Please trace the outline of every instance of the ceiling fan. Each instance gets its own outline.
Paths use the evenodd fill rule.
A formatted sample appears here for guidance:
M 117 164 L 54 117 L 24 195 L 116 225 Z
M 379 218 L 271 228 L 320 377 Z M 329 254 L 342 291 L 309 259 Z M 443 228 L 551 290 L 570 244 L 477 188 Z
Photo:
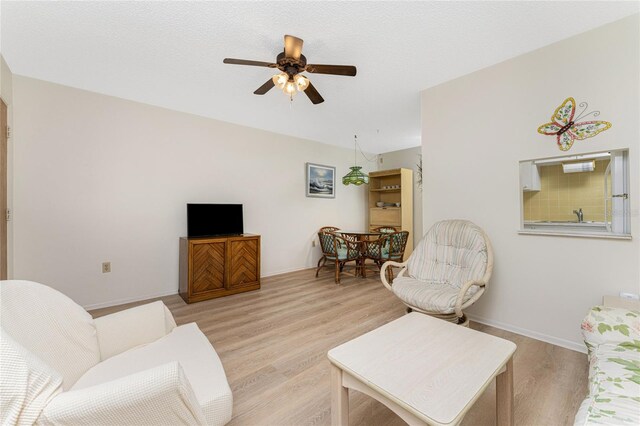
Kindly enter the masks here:
M 292 99 L 294 94 L 298 91 L 303 91 L 315 105 L 325 101 L 306 76 L 302 75 L 303 72 L 349 76 L 355 76 L 357 71 L 355 66 L 337 65 L 308 64 L 305 56 L 301 54 L 303 43 L 302 39 L 289 35 L 284 35 L 284 51 L 277 56 L 275 63 L 228 58 L 223 59 L 223 63 L 230 64 L 245 65 L 276 68 L 282 72 L 275 75 L 256 90 L 253 94 L 264 95 L 274 87 L 278 87 Z

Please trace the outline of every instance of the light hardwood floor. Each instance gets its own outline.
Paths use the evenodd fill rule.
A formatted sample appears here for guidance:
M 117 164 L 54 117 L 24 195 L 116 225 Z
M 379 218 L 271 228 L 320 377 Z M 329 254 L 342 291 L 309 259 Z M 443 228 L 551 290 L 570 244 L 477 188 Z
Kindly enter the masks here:
M 405 306 L 382 286 L 378 278 L 357 278 L 344 274 L 341 285 L 334 284 L 332 271 L 325 269 L 316 280 L 311 269 L 263 279 L 261 290 L 187 305 L 178 295 L 161 298 L 174 315 L 178 324 L 196 322 L 214 346 L 223 363 L 234 397 L 233 419 L 230 425 L 330 425 L 330 369 L 326 354 L 329 349 L 403 315 Z M 587 362 L 586 355 L 502 330 L 471 322 L 472 328 L 513 341 L 518 347 L 514 359 L 515 425 L 570 425 L 581 401 L 587 394 Z M 352 392 L 350 398 L 350 424 L 355 425 L 404 425 L 403 421 L 383 405 L 358 392 Z M 468 413 L 462 425 L 495 425 L 495 382 L 485 392 Z M 92 311 L 93 316 L 103 315 L 145 302 Z

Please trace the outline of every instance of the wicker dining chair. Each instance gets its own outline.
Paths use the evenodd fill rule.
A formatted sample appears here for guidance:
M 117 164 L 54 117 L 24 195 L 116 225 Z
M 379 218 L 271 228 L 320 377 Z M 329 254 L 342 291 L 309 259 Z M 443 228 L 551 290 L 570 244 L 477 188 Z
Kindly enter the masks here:
M 318 232 L 335 232 L 340 230 L 340 228 L 332 226 L 323 226 L 325 227 L 321 227 Z M 323 252 L 323 256 L 319 259 L 318 265 L 320 265 L 320 262 L 325 261 L 326 261 L 326 258 Z
M 365 260 L 368 259 L 372 260 L 379 270 L 385 262 L 391 260 L 400 262 L 403 258 L 409 234 L 409 231 L 391 232 L 386 232 L 379 230 L 384 234 L 376 240 L 365 242 L 364 253 Z M 387 278 L 389 281 L 393 280 L 393 272 L 392 268 L 387 268 Z M 366 273 L 363 270 L 363 275 Z
M 388 261 L 384 263 L 380 271 L 381 282 L 391 291 L 408 307 L 408 311 L 415 311 L 467 326 L 468 321 L 462 310 L 476 302 L 484 292 L 492 274 L 493 266 L 493 251 L 488 237 L 481 228 L 469 221 L 463 220 L 446 220 L 434 224 L 420 242 L 406 262 Z M 388 278 L 386 270 L 392 266 L 403 268 L 391 284 Z
M 323 231 L 319 231 L 318 236 L 323 255 L 319 260 L 316 272 L 317 279 L 320 269 L 326 265 L 328 260 L 335 265 L 335 280 L 336 284 L 340 284 L 340 275 L 346 263 L 352 261 L 357 261 L 360 257 L 360 248 L 358 243 L 344 238 L 344 237 L 333 232 Z

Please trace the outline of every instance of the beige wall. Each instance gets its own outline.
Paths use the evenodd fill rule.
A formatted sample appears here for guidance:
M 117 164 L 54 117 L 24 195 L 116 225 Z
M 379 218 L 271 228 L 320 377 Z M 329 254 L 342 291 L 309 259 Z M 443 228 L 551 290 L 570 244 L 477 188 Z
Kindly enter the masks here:
M 8 122 L 8 127 L 13 128 L 13 75 L 1 54 L 0 56 L 0 96 L 7 106 Z M 7 155 L 7 206 L 10 211 L 13 207 L 13 143 L 14 137 L 8 138 Z M 8 277 L 12 276 L 13 270 L 12 266 L 13 260 L 13 221 L 7 222 L 7 267 Z M 3 220 L 4 213 L 0 212 L 0 220 Z
M 12 86 L 13 76 L 11 71 L 5 61 L 3 56 L 0 54 L 0 95 L 4 101 L 7 105 L 11 104 L 13 99 L 13 93 Z
M 584 220 L 603 222 L 605 218 L 604 184 L 605 182 L 604 175 L 610 160 L 596 161 L 596 166 L 594 172 L 569 173 L 565 174 L 561 165 L 539 166 L 539 170 L 541 187 L 540 191 L 523 192 L 523 215 L 525 221 L 570 221 L 577 220 L 577 215 L 572 212 L 582 208 Z M 609 209 L 608 219 L 611 218 Z
M 16 75 L 14 79 L 15 128 L 14 277 L 39 281 L 55 287 L 85 306 L 96 307 L 178 292 L 178 238 L 186 234 L 186 202 L 244 203 L 245 232 L 262 234 L 262 274 L 269 275 L 314 266 L 321 253 L 311 246 L 319 227 L 330 224 L 349 229 L 365 229 L 365 187 L 337 185 L 335 199 L 305 198 L 305 161 L 336 166 L 337 179 L 346 174 L 353 161 L 351 150 L 208 119 L 36 80 Z M 101 274 L 102 261 L 112 261 L 112 273 Z
M 419 241 L 423 235 L 422 224 L 422 189 L 418 184 L 418 166 L 422 153 L 422 147 L 415 147 L 396 151 L 387 152 L 379 155 L 379 162 L 378 166 L 380 170 L 400 168 L 405 168 L 413 170 L 414 187 L 413 190 L 413 209 L 414 247 Z
M 422 92 L 422 136 L 425 177 L 423 206 L 425 229 L 439 219 L 464 218 L 474 221 L 488 233 L 495 249 L 495 270 L 486 293 L 469 311 L 470 318 L 557 344 L 584 351 L 579 324 L 590 307 L 601 302 L 602 296 L 622 291 L 640 293 L 640 223 L 639 215 L 640 149 L 640 116 L 639 14 L 624 19 L 426 90 Z M 576 142 L 569 153 L 578 154 L 603 150 L 630 148 L 631 222 L 632 241 L 552 236 L 519 235 L 520 215 L 519 161 L 563 155 L 558 149 L 554 138 L 536 133 L 537 127 L 548 121 L 555 108 L 568 96 L 590 103 L 590 109 L 601 110 L 600 119 L 612 122 L 612 128 L 591 139 Z

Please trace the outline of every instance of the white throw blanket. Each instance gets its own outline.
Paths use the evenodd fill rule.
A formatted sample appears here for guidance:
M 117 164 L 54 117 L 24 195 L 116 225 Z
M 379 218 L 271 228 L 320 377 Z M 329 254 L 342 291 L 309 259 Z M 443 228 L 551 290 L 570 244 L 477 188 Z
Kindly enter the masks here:
M 3 330 L 0 330 L 0 412 L 2 416 L 2 424 L 30 425 L 34 424 L 47 404 L 58 394 L 62 391 L 62 376 L 56 372 L 34 355 L 25 349 Z

